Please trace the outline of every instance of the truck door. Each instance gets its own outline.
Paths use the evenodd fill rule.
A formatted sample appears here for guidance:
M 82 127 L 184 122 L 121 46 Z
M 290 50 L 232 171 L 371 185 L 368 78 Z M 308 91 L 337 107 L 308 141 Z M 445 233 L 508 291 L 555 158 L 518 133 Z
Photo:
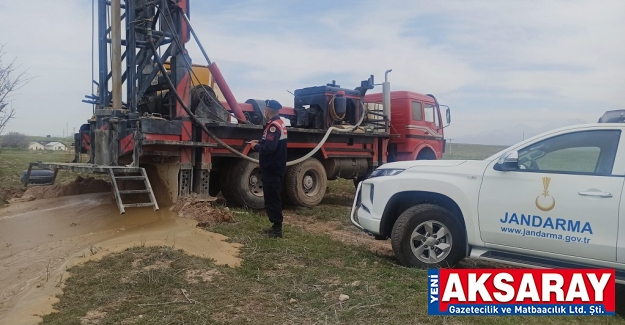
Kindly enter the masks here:
M 552 252 L 568 256 L 611 261 L 616 261 L 616 248 L 620 200 L 624 183 L 625 163 L 622 150 L 618 150 L 619 141 L 623 143 L 621 131 L 616 129 L 600 129 L 562 133 L 539 140 L 518 150 L 518 169 L 511 171 L 498 171 L 493 168 L 497 161 L 492 162 L 486 169 L 479 197 L 478 209 L 481 238 L 488 245 L 506 249 L 522 248 L 540 252 Z
M 441 123 L 437 107 L 433 104 L 425 103 L 424 108 L 424 118 L 425 126 L 430 129 L 429 132 L 429 136 L 442 137 L 441 130 Z

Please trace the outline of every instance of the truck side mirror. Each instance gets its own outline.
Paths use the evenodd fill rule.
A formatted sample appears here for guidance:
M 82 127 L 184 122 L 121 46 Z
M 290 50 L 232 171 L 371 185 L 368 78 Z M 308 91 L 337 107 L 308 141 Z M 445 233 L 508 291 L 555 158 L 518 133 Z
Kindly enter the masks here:
M 451 121 L 450 110 L 450 109 L 448 106 L 444 105 L 438 105 L 439 109 L 438 111 L 440 115 L 440 107 L 446 107 L 446 124 L 445 126 L 441 126 L 440 129 L 441 129 L 445 128 L 449 126 Z M 441 123 L 442 125 L 442 121 L 440 121 Z
M 517 170 L 518 168 L 518 152 L 514 150 L 515 151 L 509 151 L 501 155 L 498 161 L 494 166 L 495 170 L 502 171 L 510 171 Z

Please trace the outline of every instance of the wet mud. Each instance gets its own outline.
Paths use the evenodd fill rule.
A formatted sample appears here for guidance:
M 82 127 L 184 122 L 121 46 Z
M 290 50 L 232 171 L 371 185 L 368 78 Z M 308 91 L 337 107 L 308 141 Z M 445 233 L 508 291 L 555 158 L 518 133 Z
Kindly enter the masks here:
M 116 205 L 111 200 L 110 193 L 96 193 L 37 200 L 13 204 L 0 210 L 0 324 L 36 324 L 41 321 L 39 316 L 53 312 L 52 305 L 58 300 L 55 296 L 62 293 L 64 280 L 71 276 L 65 270 L 74 265 L 101 258 L 109 253 L 122 251 L 133 246 L 167 246 L 183 250 L 189 254 L 213 259 L 217 265 L 239 266 L 241 261 L 238 257 L 240 245 L 226 242 L 227 237 L 197 228 L 198 221 L 187 218 L 179 218 L 175 213 L 164 207 L 156 212 L 150 208 L 128 209 L 124 215 L 120 215 Z
M 84 194 L 106 192 L 111 192 L 111 184 L 103 179 L 98 179 L 91 177 L 85 178 L 78 176 L 75 180 L 66 184 L 58 184 L 46 186 L 33 186 L 29 188 L 23 193 L 22 198 L 26 198 L 45 199 Z
M 8 188 L 0 189 L 0 207 L 5 203 L 9 203 L 9 200 L 16 198 L 21 198 L 24 193 L 26 189 L 19 187 L 10 187 Z
M 198 221 L 197 226 L 200 227 L 209 227 L 221 223 L 230 223 L 234 222 L 232 214 L 228 208 L 216 208 L 209 200 L 202 200 L 191 194 L 190 196 L 178 198 L 177 202 L 171 208 L 171 210 L 177 213 L 181 217 L 191 219 Z

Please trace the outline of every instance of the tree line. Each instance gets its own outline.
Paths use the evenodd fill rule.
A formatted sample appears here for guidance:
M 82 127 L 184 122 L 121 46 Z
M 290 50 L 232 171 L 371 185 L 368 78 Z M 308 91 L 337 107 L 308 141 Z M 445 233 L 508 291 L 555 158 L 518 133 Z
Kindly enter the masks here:
M 0 146 L 5 147 L 19 149 L 27 149 L 30 143 L 29 137 L 25 135 L 17 132 L 10 132 L 3 136 L 0 142 Z

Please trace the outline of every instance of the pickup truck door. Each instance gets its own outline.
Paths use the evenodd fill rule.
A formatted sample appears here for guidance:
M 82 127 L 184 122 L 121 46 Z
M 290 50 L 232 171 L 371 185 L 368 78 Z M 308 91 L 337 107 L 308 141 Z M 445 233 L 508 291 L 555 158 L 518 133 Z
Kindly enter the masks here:
M 500 171 L 493 169 L 497 161 L 492 162 L 486 169 L 479 196 L 478 213 L 481 238 L 485 243 L 532 250 L 607 261 L 616 261 L 617 255 L 616 251 L 620 200 L 624 183 L 625 163 L 625 150 L 618 148 L 619 142 L 625 146 L 625 136 L 620 129 L 591 129 L 564 132 L 546 137 L 518 149 L 518 170 Z
M 618 226 L 619 230 L 617 245 L 617 262 L 625 264 L 625 193 L 623 193 L 621 197 L 621 204 L 619 212 L 619 219 Z

